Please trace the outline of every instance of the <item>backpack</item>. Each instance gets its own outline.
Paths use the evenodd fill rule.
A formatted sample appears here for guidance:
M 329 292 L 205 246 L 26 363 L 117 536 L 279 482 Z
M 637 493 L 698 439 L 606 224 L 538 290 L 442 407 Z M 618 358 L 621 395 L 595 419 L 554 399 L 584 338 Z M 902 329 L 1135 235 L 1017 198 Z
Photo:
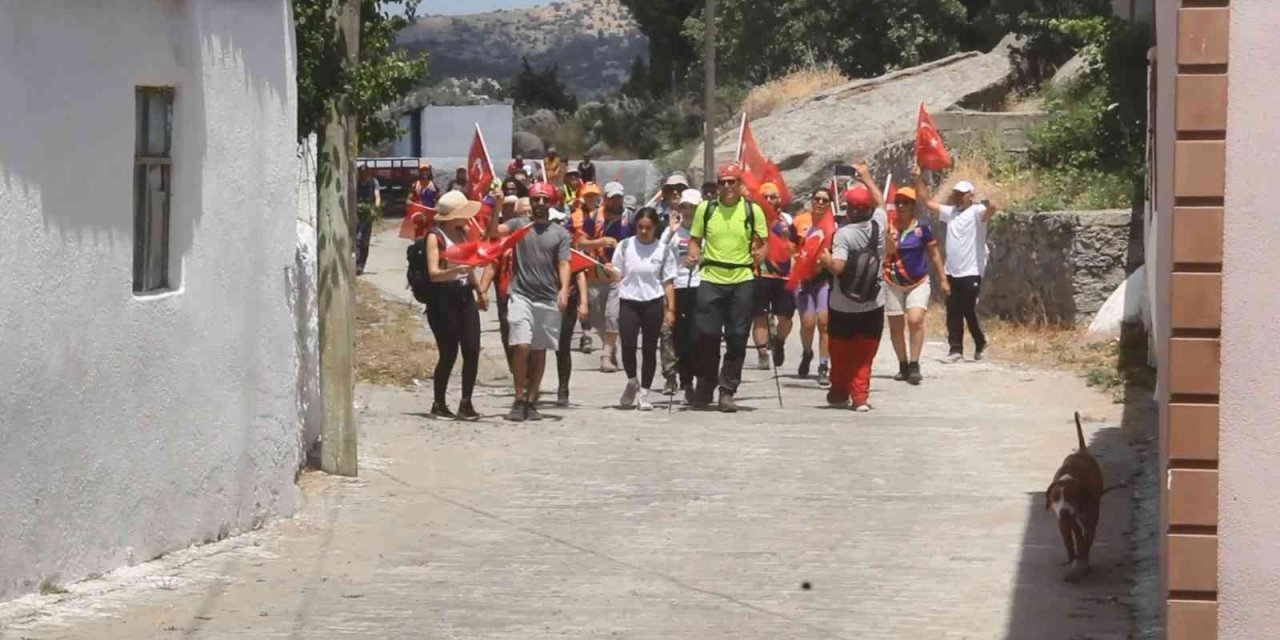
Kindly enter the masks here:
M 873 249 L 869 250 L 864 249 L 849 258 L 843 271 L 839 277 L 838 284 L 843 294 L 855 302 L 860 303 L 871 302 L 877 298 L 881 287 L 881 261 L 879 245 L 880 232 L 878 222 L 871 220 L 871 236 Z
M 415 299 L 420 303 L 426 304 L 430 295 L 431 280 L 427 271 L 426 260 L 425 237 L 414 242 L 407 248 L 406 253 L 408 266 L 406 273 L 407 281 Z
M 754 227 L 754 212 L 758 205 L 748 198 L 742 197 L 746 207 L 745 228 L 749 238 L 755 238 Z M 709 226 L 712 210 L 712 201 L 703 201 L 695 215 L 701 214 L 703 220 L 704 236 Z M 709 260 L 704 257 L 701 261 L 703 265 L 724 268 L 751 268 L 756 264 L 735 264 Z M 714 202 L 718 204 L 718 199 Z

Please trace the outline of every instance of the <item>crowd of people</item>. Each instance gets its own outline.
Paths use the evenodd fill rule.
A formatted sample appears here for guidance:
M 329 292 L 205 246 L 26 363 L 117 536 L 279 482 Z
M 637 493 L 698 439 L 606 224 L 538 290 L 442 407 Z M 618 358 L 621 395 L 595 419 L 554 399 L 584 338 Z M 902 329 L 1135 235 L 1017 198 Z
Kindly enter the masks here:
M 887 322 L 899 369 L 894 379 L 918 386 L 923 381 L 920 360 L 934 279 L 945 299 L 950 362 L 962 360 L 966 325 L 974 343 L 973 359 L 982 360 L 987 343 L 975 310 L 986 259 L 986 224 L 999 210 L 993 202 L 976 200 L 972 183 L 958 182 L 942 202 L 932 200 L 921 170 L 913 169 L 912 184 L 882 193 L 866 166 L 855 166 L 849 188 L 818 187 L 795 215 L 785 214 L 778 185 L 767 182 L 754 191 L 764 202 L 749 198 L 741 164 L 721 166 L 715 180 L 695 189 L 683 175 L 670 175 L 653 201 L 640 207 L 619 181 L 599 185 L 590 158 L 575 166 L 550 152 L 546 160 L 532 167 L 517 157 L 484 203 L 467 199 L 464 168 L 441 190 L 426 165 L 410 190 L 410 200 L 436 209 L 433 223 L 415 219 L 418 251 L 432 286 L 424 306 L 439 348 L 431 413 L 442 418 L 477 419 L 472 397 L 479 363 L 480 313 L 488 308 L 491 287 L 516 396 L 505 418 L 511 421 L 536 420 L 548 350 L 557 357 L 557 406 L 569 406 L 575 333 L 579 352 L 593 353 L 598 340 L 600 372 L 625 371 L 618 407 L 651 411 L 657 382 L 663 394 L 690 406 L 734 413 L 747 357 L 754 348 L 757 368 L 777 370 L 785 365 L 785 346 L 798 316 L 802 350 L 796 374 L 825 389 L 829 405 L 869 412 L 871 371 Z M 482 235 L 493 241 L 521 233 L 511 248 L 483 268 L 447 260 L 449 248 L 468 239 L 468 227 L 485 206 L 492 208 Z M 461 355 L 461 398 L 455 413 L 446 402 L 446 389 Z M 814 273 L 791 272 L 807 258 Z M 945 224 L 945 237 L 935 236 L 934 223 Z

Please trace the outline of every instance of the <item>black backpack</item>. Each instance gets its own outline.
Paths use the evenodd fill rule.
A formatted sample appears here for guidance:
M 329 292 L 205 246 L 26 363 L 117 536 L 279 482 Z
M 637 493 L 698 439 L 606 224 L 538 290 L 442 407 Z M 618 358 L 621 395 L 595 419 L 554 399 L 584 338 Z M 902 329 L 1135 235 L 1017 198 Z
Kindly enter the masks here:
M 414 297 L 419 303 L 427 304 L 432 283 L 427 270 L 426 262 L 427 256 L 425 246 L 425 235 L 424 238 L 415 241 L 407 248 L 406 255 L 408 264 L 406 274 L 407 280 Z
M 870 302 L 876 299 L 880 291 L 881 285 L 880 233 L 878 222 L 871 220 L 871 248 L 862 250 L 855 255 L 849 257 L 838 281 L 842 293 L 855 302 L 860 303 Z
M 755 238 L 754 227 L 754 211 L 759 206 L 749 199 L 744 197 L 743 201 L 746 207 L 745 228 L 749 238 Z M 708 228 L 713 209 L 712 204 L 718 204 L 718 200 L 713 201 L 705 201 L 699 205 L 700 209 L 695 215 L 701 214 L 703 219 L 704 237 Z M 725 268 L 750 268 L 756 266 L 752 264 L 734 264 L 708 260 L 703 256 L 702 265 Z M 762 239 L 767 241 L 767 237 Z

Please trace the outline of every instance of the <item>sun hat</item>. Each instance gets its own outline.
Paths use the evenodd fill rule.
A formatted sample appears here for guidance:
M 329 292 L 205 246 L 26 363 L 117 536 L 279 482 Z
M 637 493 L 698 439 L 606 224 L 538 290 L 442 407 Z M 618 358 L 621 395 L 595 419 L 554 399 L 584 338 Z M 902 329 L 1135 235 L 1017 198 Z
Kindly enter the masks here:
M 606 184 L 604 191 L 605 196 L 609 198 L 617 196 L 625 196 L 625 187 L 619 182 L 614 181 Z
M 676 173 L 670 176 L 663 185 L 667 187 L 687 187 L 690 185 L 684 175 Z
M 953 186 L 953 191 L 967 194 L 974 192 L 974 186 L 971 182 L 967 181 L 962 181 Z
M 483 206 L 480 202 L 468 200 L 465 194 L 460 191 L 454 190 L 442 195 L 437 203 L 437 213 L 435 219 L 439 221 L 448 221 L 468 219 L 475 217 Z
M 871 206 L 873 202 L 870 192 L 864 185 L 859 184 L 855 184 L 848 189 L 844 195 L 846 205 L 851 208 L 862 209 Z
M 681 195 L 680 204 L 687 204 L 696 206 L 701 204 L 703 200 L 702 192 L 697 189 L 690 188 L 683 191 Z

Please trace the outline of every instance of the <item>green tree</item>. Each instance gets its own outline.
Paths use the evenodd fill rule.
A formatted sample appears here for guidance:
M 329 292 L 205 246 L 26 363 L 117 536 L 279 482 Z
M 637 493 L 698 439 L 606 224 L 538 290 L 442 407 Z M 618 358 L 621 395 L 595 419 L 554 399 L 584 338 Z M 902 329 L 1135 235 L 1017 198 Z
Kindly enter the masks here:
M 518 106 L 533 109 L 543 108 L 558 112 L 572 113 L 577 110 L 577 99 L 560 77 L 558 66 L 554 65 L 546 67 L 540 71 L 533 68 L 525 57 L 522 61 L 522 67 L 513 80 L 511 92 L 512 98 Z
M 686 20 L 696 13 L 700 14 L 705 4 L 705 0 L 621 0 L 639 27 L 640 31 L 648 38 L 650 55 L 649 62 L 651 87 L 653 95 L 665 95 L 686 81 L 690 69 L 699 59 L 699 50 L 695 48 L 695 41 L 687 36 L 684 30 Z
M 634 60 L 627 80 L 621 88 L 622 95 L 636 98 L 650 95 L 652 91 L 652 87 L 650 83 L 649 67 L 642 57 L 638 56 Z
M 332 94 L 341 94 L 351 101 L 357 120 L 359 143 L 364 148 L 374 147 L 394 139 L 399 133 L 395 122 L 378 117 L 379 110 L 401 99 L 418 86 L 428 71 L 426 54 L 416 54 L 393 48 L 395 33 L 413 23 L 420 0 L 360 0 L 359 60 L 353 70 L 344 70 L 337 60 L 339 53 L 331 44 L 335 18 L 332 0 L 293 0 L 298 57 L 298 136 L 303 139 L 313 133 L 323 135 L 324 101 Z

